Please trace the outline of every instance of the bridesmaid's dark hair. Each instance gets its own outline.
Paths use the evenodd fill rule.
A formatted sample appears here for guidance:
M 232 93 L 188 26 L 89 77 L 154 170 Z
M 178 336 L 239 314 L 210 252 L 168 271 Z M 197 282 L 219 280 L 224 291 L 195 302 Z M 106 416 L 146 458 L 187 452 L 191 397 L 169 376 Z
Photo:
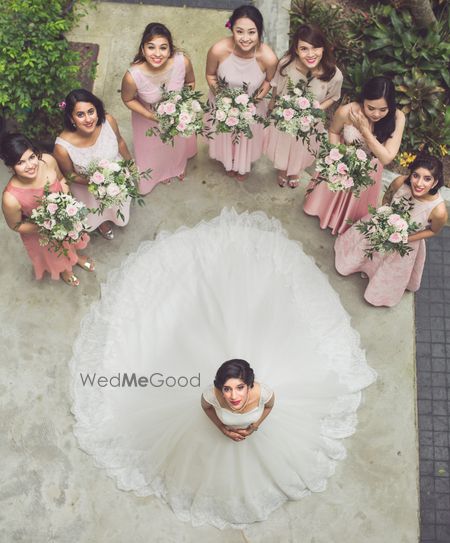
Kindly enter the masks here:
M 289 48 L 284 57 L 287 57 L 287 62 L 283 62 L 280 74 L 284 76 L 283 72 L 288 65 L 295 61 L 297 54 L 298 43 L 300 40 L 308 43 L 317 48 L 323 48 L 323 55 L 320 63 L 320 67 L 323 71 L 323 73 L 318 79 L 325 81 L 330 81 L 334 76 L 336 72 L 336 64 L 334 56 L 328 43 L 324 35 L 320 29 L 312 25 L 304 24 L 298 26 L 291 39 Z
M 404 184 L 411 186 L 411 177 L 414 171 L 420 168 L 424 168 L 430 171 L 430 172 L 437 183 L 428 193 L 434 196 L 444 184 L 443 164 L 439 159 L 425 152 L 420 152 L 408 167 L 410 173 Z
M 390 79 L 383 76 L 379 76 L 371 78 L 363 86 L 359 102 L 362 106 L 365 100 L 376 100 L 381 98 L 385 98 L 388 108 L 388 114 L 383 118 L 374 124 L 374 133 L 379 142 L 383 143 L 390 138 L 395 129 L 395 121 L 397 105 L 396 106 L 395 89 L 394 84 Z
M 223 363 L 217 371 L 214 381 L 214 387 L 221 391 L 223 387 L 228 379 L 240 379 L 251 388 L 254 386 L 254 372 L 247 361 L 240 359 L 232 359 Z
M 140 43 L 139 48 L 133 60 L 133 64 L 139 64 L 145 62 L 145 58 L 142 51 L 144 46 L 155 37 L 164 37 L 168 41 L 170 53 L 170 58 L 174 55 L 176 50 L 174 46 L 172 36 L 169 30 L 164 24 L 153 22 L 148 24 L 144 30 Z
M 76 104 L 79 102 L 85 102 L 92 103 L 96 110 L 98 118 L 97 125 L 98 126 L 104 123 L 106 118 L 106 114 L 103 102 L 91 92 L 85 89 L 74 89 L 65 97 L 64 121 L 64 125 L 67 130 L 75 132 L 77 128 L 73 126 L 72 114 Z
M 2 136 L 0 143 L 0 157 L 7 167 L 14 167 L 20 160 L 23 154 L 28 150 L 30 150 L 37 155 L 38 159 L 41 159 L 42 154 L 32 141 L 22 134 L 18 133 L 7 133 Z
M 264 30 L 263 17 L 259 9 L 254 6 L 250 5 L 242 5 L 234 10 L 229 20 L 231 31 L 235 24 L 237 20 L 243 18 L 247 18 L 251 20 L 255 25 L 258 33 L 258 37 L 261 42 Z

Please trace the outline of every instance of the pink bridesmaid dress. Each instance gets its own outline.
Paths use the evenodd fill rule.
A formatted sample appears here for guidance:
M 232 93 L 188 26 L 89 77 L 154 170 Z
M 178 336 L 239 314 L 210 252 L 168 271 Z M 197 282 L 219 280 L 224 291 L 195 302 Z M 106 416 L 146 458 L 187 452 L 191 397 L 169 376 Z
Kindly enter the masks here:
M 146 136 L 147 129 L 156 127 L 157 123 L 146 118 L 132 110 L 132 123 L 134 151 L 138 168 L 142 172 L 150 168 L 152 170 L 148 179 L 142 177 L 139 184 L 140 194 L 147 194 L 159 183 L 185 173 L 188 159 L 194 156 L 197 152 L 197 146 L 196 135 L 186 138 L 178 136 L 174 138 L 174 145 L 163 143 L 158 136 Z M 185 80 L 185 61 L 182 53 L 176 53 L 171 67 L 164 73 L 155 75 L 142 72 L 137 65 L 132 66 L 129 71 L 137 87 L 137 99 L 149 110 L 155 109 L 155 105 L 161 100 L 162 94 L 161 87 L 163 83 L 168 91 L 182 90 Z
M 307 144 L 286 133 L 282 132 L 271 124 L 267 130 L 268 134 L 265 144 L 265 154 L 272 161 L 275 168 L 281 171 L 287 171 L 287 176 L 296 176 L 312 164 L 316 158 L 308 149 Z M 336 72 L 329 82 L 314 78 L 311 81 L 308 88 L 320 103 L 332 98 L 335 102 L 340 99 L 343 77 L 341 71 L 336 67 Z M 283 70 L 284 75 L 279 74 L 282 67 L 283 59 L 279 64 L 275 75 L 270 85 L 277 88 L 277 94 L 281 96 L 287 92 L 289 78 L 295 85 L 301 80 L 307 81 L 306 77 L 296 69 L 294 61 Z M 311 150 L 318 150 L 318 144 L 315 140 L 311 142 Z
M 45 272 L 49 273 L 52 279 L 57 280 L 60 278 L 60 274 L 65 271 L 71 272 L 78 259 L 76 250 L 83 249 L 86 247 L 89 241 L 89 236 L 84 233 L 79 242 L 72 244 L 65 244 L 67 251 L 67 256 L 63 255 L 59 256 L 53 251 L 39 244 L 39 233 L 30 233 L 28 234 L 20 234 L 24 245 L 33 264 L 36 278 L 38 280 L 42 279 Z M 44 192 L 44 188 L 20 188 L 8 183 L 5 191 L 10 193 L 20 204 L 23 218 L 27 218 L 31 216 L 32 210 L 38 206 L 37 199 L 42 198 Z M 55 180 L 50 186 L 50 192 L 61 192 L 62 188 L 59 181 Z
M 243 176 L 250 171 L 252 163 L 261 157 L 264 145 L 265 133 L 263 125 L 255 123 L 252 127 L 253 138 L 250 139 L 241 134 L 238 143 L 233 143 L 233 138 L 231 134 L 215 134 L 208 140 L 210 157 L 221 162 L 226 171 L 236 171 Z M 231 88 L 242 87 L 243 83 L 248 83 L 248 93 L 253 94 L 264 82 L 266 74 L 261 69 L 255 57 L 249 58 L 241 58 L 232 53 L 218 66 L 217 76 L 224 79 Z M 262 99 L 257 105 L 257 114 L 265 117 L 267 109 L 267 103 Z M 214 96 L 210 91 L 209 100 L 214 103 Z
M 87 168 L 92 161 L 104 159 L 112 161 L 116 161 L 121 159 L 118 147 L 117 136 L 107 119 L 101 126 L 99 135 L 96 141 L 93 145 L 86 147 L 77 147 L 60 137 L 56 138 L 55 143 L 65 148 L 73 164 L 74 170 L 77 174 L 86 175 Z M 90 230 L 95 230 L 99 226 L 106 221 L 110 221 L 119 226 L 124 226 L 129 222 L 130 208 L 130 200 L 128 200 L 119 208 L 124 218 L 117 215 L 118 207 L 116 206 L 104 210 L 102 214 L 94 213 L 89 213 L 87 220 Z M 80 183 L 73 182 L 70 185 L 71 192 L 76 199 L 82 202 L 90 209 L 97 209 L 99 206 L 98 200 L 88 191 L 88 186 Z
M 386 306 L 391 307 L 399 303 L 405 291 L 417 291 L 420 286 L 426 255 L 426 244 L 424 239 L 408 243 L 413 248 L 410 253 L 402 257 L 397 253 L 374 253 L 372 260 L 364 256 L 364 249 L 368 248 L 368 242 L 360 232 L 353 226 L 346 232 L 338 237 L 335 243 L 335 268 L 342 275 L 347 275 L 358 272 L 363 272 L 368 276 L 369 282 L 364 294 L 365 300 L 375 306 Z M 421 225 L 419 232 L 429 228 L 429 217 L 433 209 L 442 202 L 443 198 L 439 195 L 437 199 L 430 201 L 421 201 L 413 198 L 414 206 L 411 212 L 411 220 Z M 393 198 L 395 202 L 403 197 L 412 198 L 411 188 L 405 184 L 398 189 Z
M 346 221 L 348 220 L 357 221 L 367 214 L 370 205 L 376 208 L 381 191 L 383 166 L 379 160 L 375 158 L 376 162 L 376 169 L 370 174 L 375 183 L 362 192 L 359 197 L 355 198 L 352 192 L 343 191 L 337 192 L 333 192 L 329 190 L 325 182 L 321 182 L 310 194 L 306 196 L 303 209 L 305 213 L 309 215 L 318 216 L 320 220 L 320 226 L 323 230 L 328 227 L 332 229 L 332 234 L 343 234 L 350 226 Z M 345 144 L 354 144 L 360 146 L 369 154 L 371 154 L 369 149 L 365 145 L 363 137 L 357 129 L 352 125 L 344 125 L 343 132 L 343 139 Z M 313 181 L 309 184 L 309 188 L 313 188 Z

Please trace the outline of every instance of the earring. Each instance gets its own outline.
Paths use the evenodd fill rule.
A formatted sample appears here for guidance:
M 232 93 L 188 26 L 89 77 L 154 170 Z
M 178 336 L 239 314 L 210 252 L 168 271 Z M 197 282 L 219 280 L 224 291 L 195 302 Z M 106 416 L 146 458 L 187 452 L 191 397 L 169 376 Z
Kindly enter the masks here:
M 76 128 L 76 124 L 73 122 L 72 121 L 72 125 L 75 129 Z

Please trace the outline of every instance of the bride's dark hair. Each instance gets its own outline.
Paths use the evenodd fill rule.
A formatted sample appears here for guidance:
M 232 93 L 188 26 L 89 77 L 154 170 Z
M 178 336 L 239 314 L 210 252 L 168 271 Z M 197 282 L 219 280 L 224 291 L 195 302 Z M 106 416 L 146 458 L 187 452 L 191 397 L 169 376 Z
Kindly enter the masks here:
M 228 379 L 240 379 L 251 388 L 254 386 L 254 372 L 247 361 L 240 359 L 232 359 L 223 363 L 217 371 L 214 381 L 214 386 L 219 390 L 221 390 Z

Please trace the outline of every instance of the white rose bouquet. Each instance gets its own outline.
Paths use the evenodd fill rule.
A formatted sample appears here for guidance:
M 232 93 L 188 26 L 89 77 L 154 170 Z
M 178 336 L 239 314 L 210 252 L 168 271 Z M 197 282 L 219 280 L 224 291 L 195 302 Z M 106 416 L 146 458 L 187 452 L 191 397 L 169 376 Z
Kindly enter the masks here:
M 319 151 L 315 167 L 318 176 L 313 180 L 316 185 L 322 182 L 326 182 L 329 189 L 334 192 L 343 191 L 351 191 L 355 197 L 359 197 L 361 192 L 375 183 L 370 175 L 376 168 L 376 160 L 369 157 L 363 149 L 352 145 L 333 145 L 323 142 Z M 308 190 L 310 193 L 313 189 Z
M 214 103 L 209 103 L 210 119 L 216 134 L 227 133 L 232 133 L 234 143 L 238 142 L 241 134 L 250 139 L 254 136 L 250 126 L 257 123 L 265 124 L 265 119 L 261 116 L 257 114 L 256 103 L 257 105 L 256 94 L 250 95 L 248 92 L 248 85 L 244 83 L 243 87 L 234 88 L 230 88 L 227 82 L 223 79 L 219 77 L 218 84 L 218 89 L 216 94 Z
M 88 208 L 81 202 L 74 199 L 72 195 L 61 192 L 50 192 L 48 183 L 44 190 L 44 195 L 38 201 L 38 207 L 34 208 L 31 214 L 30 222 L 37 224 L 39 228 L 39 242 L 41 246 L 47 246 L 56 253 L 67 255 L 67 250 L 66 243 L 72 244 L 78 242 L 87 229 L 87 223 L 85 220 L 89 212 Z
M 312 151 L 310 145 L 312 139 L 321 142 L 324 138 L 326 134 L 323 124 L 325 120 L 325 112 L 320 108 L 320 104 L 308 88 L 308 82 L 300 80 L 295 86 L 289 78 L 286 94 L 277 96 L 274 106 L 269 116 L 269 121 L 280 131 L 291 135 L 307 144 L 308 148 Z
M 203 118 L 207 108 L 201 101 L 201 93 L 193 90 L 188 86 L 183 87 L 180 91 L 167 91 L 163 85 L 162 99 L 156 109 L 156 114 L 158 121 L 158 126 L 147 130 L 146 135 L 151 136 L 158 135 L 163 142 L 174 144 L 174 139 L 176 136 L 187 137 L 194 135 L 204 134 Z
M 91 211 L 100 215 L 108 208 L 118 206 L 117 216 L 123 219 L 124 217 L 120 209 L 128 198 L 136 200 L 141 205 L 145 204 L 138 191 L 137 184 L 141 175 L 148 178 L 149 171 L 140 174 L 133 160 L 126 160 L 110 161 L 102 159 L 100 160 L 91 162 L 87 168 L 86 173 L 89 179 L 88 185 L 88 189 L 99 202 L 98 208 Z
M 369 220 L 357 222 L 354 226 L 367 239 L 369 246 L 364 252 L 366 257 L 372 260 L 374 252 L 382 253 L 393 252 L 398 252 L 402 257 L 408 254 L 412 249 L 407 243 L 409 234 L 417 231 L 421 226 L 411 220 L 410 212 L 414 206 L 412 199 L 404 197 L 397 201 L 393 201 L 390 205 L 386 205 L 376 209 L 369 205 L 369 212 L 371 216 Z

